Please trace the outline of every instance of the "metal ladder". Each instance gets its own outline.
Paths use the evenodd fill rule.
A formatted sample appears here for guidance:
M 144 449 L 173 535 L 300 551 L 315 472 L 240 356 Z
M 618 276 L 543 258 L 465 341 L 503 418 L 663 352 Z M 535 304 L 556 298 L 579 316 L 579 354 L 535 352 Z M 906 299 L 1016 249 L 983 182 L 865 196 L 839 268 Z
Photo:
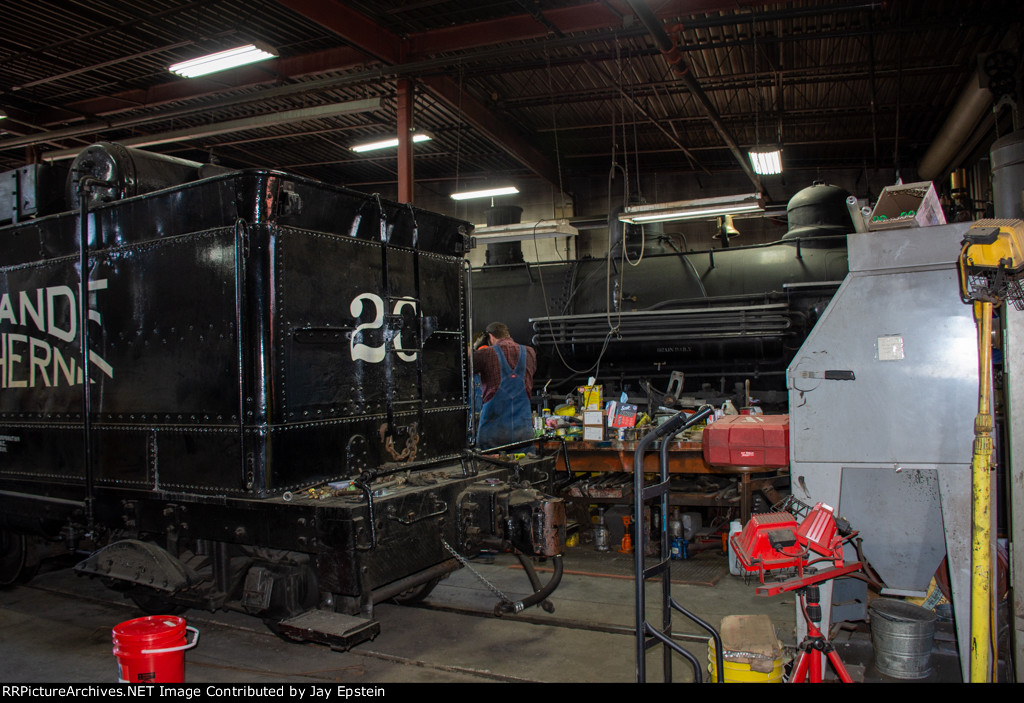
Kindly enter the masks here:
M 636 645 L 636 670 L 638 683 L 646 683 L 646 651 L 659 644 L 663 646 L 664 680 L 667 684 L 672 682 L 672 653 L 676 652 L 692 663 L 695 682 L 702 683 L 702 664 L 689 652 L 672 639 L 672 610 L 676 610 L 709 632 L 715 642 L 716 666 L 719 682 L 723 681 L 723 649 L 720 635 L 713 627 L 686 609 L 672 597 L 668 536 L 668 510 L 670 487 L 668 464 L 668 449 L 670 441 L 676 434 L 704 420 L 713 413 L 713 408 L 708 405 L 689 417 L 682 411 L 639 440 L 634 453 L 634 534 Z M 660 507 L 661 548 L 659 562 L 649 568 L 645 567 L 643 509 L 645 503 L 656 499 Z M 646 602 L 645 585 L 646 579 L 653 576 L 661 576 L 662 623 L 660 630 L 646 619 Z M 660 469 L 658 482 L 646 487 L 644 479 L 643 463 L 645 451 L 660 439 Z

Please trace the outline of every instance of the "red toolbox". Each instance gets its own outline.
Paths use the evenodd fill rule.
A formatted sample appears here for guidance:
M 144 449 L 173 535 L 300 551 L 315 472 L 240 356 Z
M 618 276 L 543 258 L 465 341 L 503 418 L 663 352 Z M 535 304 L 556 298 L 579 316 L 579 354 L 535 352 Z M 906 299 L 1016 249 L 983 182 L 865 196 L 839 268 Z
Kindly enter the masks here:
M 704 429 L 702 439 L 704 458 L 709 465 L 724 467 L 755 467 L 780 468 L 789 465 L 789 448 L 788 415 L 728 415 L 716 420 Z

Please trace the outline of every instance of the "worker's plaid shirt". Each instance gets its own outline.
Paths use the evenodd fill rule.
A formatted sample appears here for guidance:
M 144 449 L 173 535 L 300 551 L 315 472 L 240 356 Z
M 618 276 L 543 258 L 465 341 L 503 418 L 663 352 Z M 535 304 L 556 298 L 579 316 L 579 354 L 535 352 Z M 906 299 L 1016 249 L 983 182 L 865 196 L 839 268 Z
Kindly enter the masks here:
M 501 349 L 511 369 L 514 370 L 519 360 L 520 347 L 510 336 L 497 341 L 494 346 L 482 348 L 473 352 L 473 371 L 481 376 L 482 402 L 486 403 L 492 398 L 500 385 L 501 375 L 499 363 L 495 354 L 497 349 Z M 533 378 L 536 369 L 536 351 L 530 345 L 524 345 L 527 355 L 526 367 L 524 381 L 527 395 L 532 396 Z

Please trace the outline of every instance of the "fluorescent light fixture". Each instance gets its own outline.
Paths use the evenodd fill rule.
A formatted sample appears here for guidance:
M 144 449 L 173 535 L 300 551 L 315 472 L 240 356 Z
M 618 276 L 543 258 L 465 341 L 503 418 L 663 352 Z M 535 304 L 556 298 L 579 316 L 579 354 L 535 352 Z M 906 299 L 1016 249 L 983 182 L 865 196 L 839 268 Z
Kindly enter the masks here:
M 496 226 L 481 226 L 474 229 L 473 235 L 479 244 L 497 243 L 556 237 L 574 236 L 578 235 L 578 230 L 569 224 L 567 219 L 519 223 Z
M 519 193 L 518 189 L 513 186 L 508 186 L 481 190 L 453 193 L 450 197 L 455 200 L 461 200 L 515 194 Z
M 749 155 L 754 172 L 759 175 L 775 175 L 782 172 L 781 155 L 781 150 L 777 147 L 758 147 L 750 150 Z
M 355 152 L 363 152 L 395 147 L 399 144 L 398 137 L 386 139 L 362 144 L 351 147 L 351 150 Z M 412 141 L 415 143 L 432 140 L 432 136 L 425 132 L 417 132 L 412 135 Z
M 169 71 L 187 78 L 197 77 L 263 60 L 277 56 L 277 51 L 261 43 L 254 43 L 243 46 L 181 62 L 169 66 Z
M 4 119 L 8 117 L 7 113 L 2 109 L 0 109 L 0 119 Z
M 702 219 L 764 210 L 758 193 L 733 196 L 726 196 L 647 205 L 627 206 L 619 216 L 620 221 L 632 224 L 641 224 L 659 222 Z

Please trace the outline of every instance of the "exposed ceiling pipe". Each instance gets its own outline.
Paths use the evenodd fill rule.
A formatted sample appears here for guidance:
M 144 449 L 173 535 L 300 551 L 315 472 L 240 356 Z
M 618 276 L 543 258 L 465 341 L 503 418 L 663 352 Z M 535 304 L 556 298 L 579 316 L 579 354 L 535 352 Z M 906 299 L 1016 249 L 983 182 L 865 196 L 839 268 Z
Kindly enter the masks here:
M 992 108 L 996 97 L 988 87 L 982 85 L 983 67 L 979 65 L 977 69 L 972 71 L 962 92 L 938 135 L 920 161 L 917 175 L 923 180 L 932 181 L 940 178 L 962 164 L 958 162 L 961 153 L 973 136 L 976 142 L 979 135 L 974 134 L 983 119 Z M 1018 52 L 1018 37 L 1001 27 L 1002 34 L 992 39 L 992 54 L 1004 51 Z
M 627 0 L 627 3 L 654 39 L 673 70 L 682 80 L 702 111 L 725 142 L 743 171 L 753 183 L 759 192 L 763 191 L 761 181 L 751 168 L 747 155 L 741 151 L 700 85 L 690 72 L 683 55 L 665 31 L 661 22 L 650 9 L 644 0 Z
M 992 93 L 988 88 L 982 87 L 976 75 L 972 74 L 958 100 L 936 138 L 923 157 L 918 167 L 918 175 L 922 180 L 932 181 L 944 175 L 961 146 L 967 141 L 970 135 L 984 115 L 991 108 L 993 97 Z
M 378 110 L 381 106 L 380 97 L 288 111 L 199 126 L 163 133 L 117 140 L 119 144 L 129 147 L 140 147 L 184 141 L 255 128 L 322 118 L 345 114 Z M 66 149 L 42 153 L 41 158 L 47 161 L 53 161 L 73 158 L 79 154 L 82 149 Z

